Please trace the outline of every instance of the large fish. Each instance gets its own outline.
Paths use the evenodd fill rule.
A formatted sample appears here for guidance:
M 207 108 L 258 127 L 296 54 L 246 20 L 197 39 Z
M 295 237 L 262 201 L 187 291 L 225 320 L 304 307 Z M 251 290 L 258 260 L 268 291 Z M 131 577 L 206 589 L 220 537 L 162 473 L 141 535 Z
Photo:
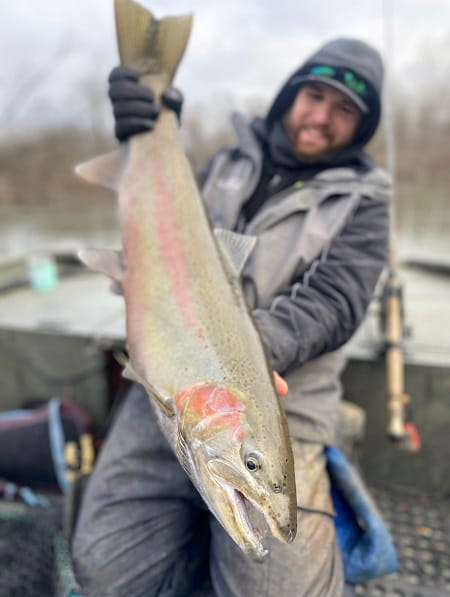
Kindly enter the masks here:
M 106 274 L 122 287 L 125 301 L 129 373 L 147 389 L 161 428 L 182 465 L 214 515 L 244 552 L 256 559 L 262 559 L 266 554 L 260 529 L 253 527 L 252 506 L 262 513 L 273 535 L 283 542 L 292 542 L 296 533 L 296 498 L 293 459 L 286 421 L 275 388 L 271 370 L 259 337 L 245 303 L 238 275 L 255 240 L 226 231 L 212 231 L 198 190 L 179 138 L 178 125 L 174 113 L 162 106 L 154 131 L 135 136 L 117 152 L 99 157 L 78 167 L 77 172 L 89 181 L 117 190 L 123 252 L 88 250 L 79 255 L 90 268 Z M 157 21 L 146 9 L 130 0 L 115 0 L 116 23 L 121 63 L 140 70 L 142 82 L 151 86 L 158 98 L 171 81 L 186 46 L 191 24 L 191 17 L 168 17 Z

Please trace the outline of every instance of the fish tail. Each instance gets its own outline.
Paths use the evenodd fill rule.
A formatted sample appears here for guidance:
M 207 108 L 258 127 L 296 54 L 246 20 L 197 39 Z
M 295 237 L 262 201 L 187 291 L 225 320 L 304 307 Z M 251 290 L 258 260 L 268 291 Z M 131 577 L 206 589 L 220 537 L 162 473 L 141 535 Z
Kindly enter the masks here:
M 174 16 L 156 19 L 151 12 L 141 5 L 131 0 L 115 0 L 115 15 L 117 39 L 121 63 L 137 70 L 141 76 L 148 75 L 158 75 L 164 78 L 167 85 L 172 81 L 179 63 L 184 53 L 190 34 L 192 22 L 192 15 Z

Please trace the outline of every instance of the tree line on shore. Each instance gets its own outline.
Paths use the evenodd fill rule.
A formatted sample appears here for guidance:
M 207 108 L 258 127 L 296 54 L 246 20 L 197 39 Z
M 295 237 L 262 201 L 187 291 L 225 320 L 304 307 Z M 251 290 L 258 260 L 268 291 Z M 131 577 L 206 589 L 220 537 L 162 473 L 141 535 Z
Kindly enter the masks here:
M 103 192 L 79 181 L 73 172 L 74 164 L 111 149 L 116 145 L 111 132 L 66 127 L 62 129 L 45 130 L 26 138 L 10 142 L 4 141 L 0 148 L 0 205 L 20 203 L 37 205 L 41 203 L 91 200 Z M 423 98 L 420 105 L 399 101 L 395 109 L 396 183 L 397 202 L 400 210 L 430 206 L 430 201 L 442 202 L 450 185 L 450 113 L 441 108 L 450 104 L 442 96 L 429 99 Z M 218 147 L 233 144 L 233 131 L 226 113 L 215 120 L 214 126 L 206 125 L 202 106 L 196 106 L 183 116 L 181 131 L 187 155 L 194 169 L 200 166 Z M 385 164 L 385 129 L 382 125 L 367 150 L 381 165 Z M 254 105 L 248 109 L 248 113 L 264 113 L 261 108 Z

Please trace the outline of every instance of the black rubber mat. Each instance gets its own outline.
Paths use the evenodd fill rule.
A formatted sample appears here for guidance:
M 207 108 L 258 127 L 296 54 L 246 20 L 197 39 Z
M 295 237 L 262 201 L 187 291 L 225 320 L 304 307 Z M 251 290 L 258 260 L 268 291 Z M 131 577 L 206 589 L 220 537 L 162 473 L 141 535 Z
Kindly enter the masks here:
M 399 570 L 395 574 L 355 587 L 355 591 L 358 596 L 371 597 L 441 597 L 450 595 L 450 496 L 439 496 L 399 489 L 372 489 L 373 496 L 388 526 L 396 546 L 399 558 Z
M 0 504 L 0 597 L 49 597 L 53 596 L 54 578 L 54 535 L 61 525 L 61 510 L 57 505 L 44 508 L 14 508 L 7 504 Z
M 398 551 L 400 566 L 397 573 L 355 587 L 355 594 L 362 597 L 441 597 L 450 596 L 450 497 L 435 496 L 415 491 L 372 489 L 372 493 L 388 525 Z M 67 550 L 60 534 L 61 522 L 61 512 L 59 506 L 54 505 L 47 509 L 36 509 L 17 512 L 0 506 L 0 597 L 23 597 L 79 595 L 68 558 Z M 199 590 L 195 596 L 209 597 L 211 592 Z M 54 543 L 55 535 L 59 543 Z

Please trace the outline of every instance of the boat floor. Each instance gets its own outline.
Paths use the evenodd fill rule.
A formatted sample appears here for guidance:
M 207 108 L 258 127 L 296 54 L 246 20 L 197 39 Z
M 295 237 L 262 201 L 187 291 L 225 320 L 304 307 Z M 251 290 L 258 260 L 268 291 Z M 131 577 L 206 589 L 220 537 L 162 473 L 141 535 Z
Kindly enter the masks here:
M 450 594 L 450 497 L 397 488 L 372 488 L 372 493 L 389 528 L 398 552 L 400 566 L 397 573 L 355 587 L 356 595 L 362 597 L 444 597 Z M 57 499 L 47 508 L 23 509 L 5 502 L 0 502 L 0 534 L 3 538 L 0 544 L 0 595 L 19 594 L 23 597 L 35 597 L 44 587 L 57 586 L 52 596 L 74 595 L 83 596 L 75 581 L 62 531 L 61 499 Z M 207 584 L 195 592 L 191 597 L 212 597 L 211 585 Z M 52 592 L 45 592 L 47 597 L 51 597 Z
M 441 597 L 450 595 L 450 499 L 425 493 L 400 489 L 382 489 L 378 488 L 371 491 L 393 538 L 399 558 L 399 571 L 386 577 L 356 587 L 356 595 L 368 597 L 384 596 L 389 597 Z

